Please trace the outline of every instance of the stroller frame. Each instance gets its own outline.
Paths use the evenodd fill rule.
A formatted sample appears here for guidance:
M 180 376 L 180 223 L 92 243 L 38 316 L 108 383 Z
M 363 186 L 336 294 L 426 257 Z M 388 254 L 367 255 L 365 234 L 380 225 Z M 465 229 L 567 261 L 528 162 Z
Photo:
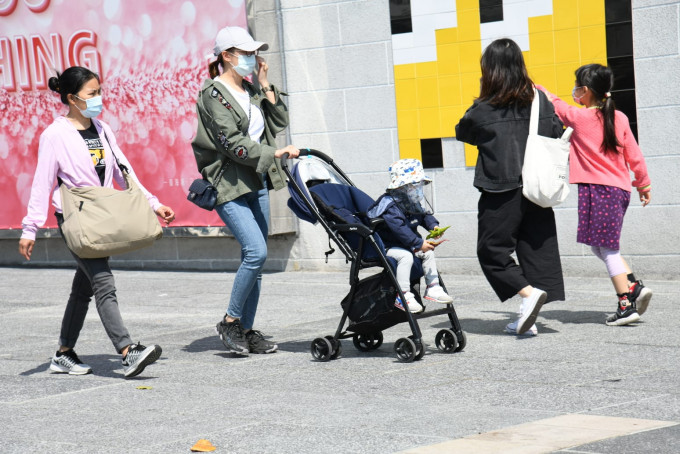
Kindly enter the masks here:
M 369 225 L 354 223 L 339 223 L 325 219 L 314 202 L 310 200 L 292 175 L 288 165 L 288 153 L 281 157 L 281 166 L 287 176 L 289 185 L 302 200 L 342 253 L 350 264 L 350 291 L 347 296 L 349 303 L 345 309 L 334 335 L 316 338 L 312 342 L 310 348 L 313 357 L 319 361 L 327 361 L 338 358 L 342 351 L 341 339 L 352 338 L 356 348 L 361 351 L 370 351 L 379 348 L 383 342 L 382 331 L 403 321 L 403 317 L 392 317 L 373 332 L 353 332 L 345 327 L 359 281 L 359 273 L 362 269 L 380 265 L 393 283 L 402 301 L 406 300 L 388 260 L 373 236 L 380 225 L 385 221 L 381 218 L 369 219 Z M 440 351 L 447 353 L 459 352 L 465 348 L 467 340 L 452 303 L 443 308 L 417 314 L 411 313 L 406 306 L 403 312 L 412 332 L 411 336 L 398 339 L 393 346 L 397 359 L 401 362 L 411 362 L 422 358 L 425 350 L 422 340 L 422 336 L 417 320 L 423 318 L 447 314 L 452 329 L 441 329 L 435 337 L 435 344 Z M 329 165 L 344 179 L 348 186 L 357 187 L 337 165 L 332 158 L 317 150 L 307 149 L 300 151 L 300 156 L 315 156 Z M 362 258 L 367 241 L 369 247 L 373 247 L 378 254 L 378 261 L 365 262 Z M 355 251 L 341 233 L 350 233 L 357 234 L 359 238 L 359 246 Z M 422 303 L 419 290 L 414 295 Z M 440 274 L 439 283 L 446 290 Z

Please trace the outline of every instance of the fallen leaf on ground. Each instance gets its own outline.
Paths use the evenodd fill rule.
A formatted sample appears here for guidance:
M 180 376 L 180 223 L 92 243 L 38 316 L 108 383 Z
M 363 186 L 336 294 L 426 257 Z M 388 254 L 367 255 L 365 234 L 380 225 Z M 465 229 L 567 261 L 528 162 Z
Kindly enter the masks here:
M 149 390 L 153 388 L 149 386 L 148 386 L 137 386 L 136 389 L 145 390 Z
M 192 445 L 191 451 L 194 452 L 208 452 L 216 450 L 216 447 L 209 441 L 205 439 L 199 439 L 193 447 Z

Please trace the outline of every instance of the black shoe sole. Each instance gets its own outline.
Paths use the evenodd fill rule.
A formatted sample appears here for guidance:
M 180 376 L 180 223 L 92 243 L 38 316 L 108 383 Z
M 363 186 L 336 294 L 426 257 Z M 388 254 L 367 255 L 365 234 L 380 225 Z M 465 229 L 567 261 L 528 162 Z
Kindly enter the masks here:
M 239 355 L 248 356 L 249 352 L 248 348 L 240 347 L 236 348 L 230 345 L 228 341 L 226 340 L 224 335 L 220 332 L 218 328 L 220 324 L 219 322 L 215 329 L 216 333 L 227 350 L 228 353 L 234 353 Z
M 162 348 L 159 346 L 155 346 L 151 351 L 140 359 L 134 369 L 125 372 L 125 377 L 128 378 L 134 377 L 142 373 L 147 366 L 153 363 L 159 359 L 162 353 Z
M 608 320 L 605 322 L 607 326 L 624 326 L 636 322 L 640 319 L 638 312 L 635 312 L 624 318 L 618 318 L 614 320 Z

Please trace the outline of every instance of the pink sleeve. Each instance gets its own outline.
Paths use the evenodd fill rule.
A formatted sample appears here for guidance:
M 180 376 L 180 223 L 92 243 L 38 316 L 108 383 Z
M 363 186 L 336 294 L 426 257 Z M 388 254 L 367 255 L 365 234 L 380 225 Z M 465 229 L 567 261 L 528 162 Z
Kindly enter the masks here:
M 624 121 L 617 121 L 616 127 L 623 129 L 624 133 L 622 142 L 624 158 L 630 169 L 634 173 L 635 179 L 632 183 L 633 186 L 639 189 L 650 185 L 651 182 L 644 157 L 636 141 L 629 124 L 627 117 L 617 110 L 617 119 L 621 119 Z
M 118 158 L 118 161 L 127 168 L 130 175 L 139 186 L 142 191 L 145 195 L 151 207 L 155 211 L 163 205 L 157 198 L 146 189 L 136 176 L 132 166 L 118 146 L 115 138 L 112 132 L 109 128 L 105 128 L 106 138 L 110 142 L 109 144 L 113 149 L 114 160 L 113 177 L 121 188 L 125 188 L 125 183 L 123 175 L 121 171 L 115 163 L 115 158 Z
M 540 85 L 536 85 L 536 88 L 543 91 L 547 96 L 549 100 L 553 103 L 556 113 L 565 126 L 574 128 L 574 126 L 578 113 L 583 109 L 571 105 L 566 102 Z
M 47 212 L 51 202 L 51 197 L 55 186 L 57 174 L 59 168 L 55 150 L 48 136 L 44 134 L 40 136 L 38 156 L 38 161 L 34 175 L 30 196 L 28 204 L 27 214 L 22 221 L 22 234 L 21 238 L 35 240 L 36 234 L 39 228 L 45 224 L 47 217 Z

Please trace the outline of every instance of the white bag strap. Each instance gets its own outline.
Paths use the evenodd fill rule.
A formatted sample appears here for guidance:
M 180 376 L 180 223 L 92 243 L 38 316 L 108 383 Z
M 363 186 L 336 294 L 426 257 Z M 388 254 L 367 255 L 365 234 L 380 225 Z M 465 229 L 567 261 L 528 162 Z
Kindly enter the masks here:
M 564 132 L 561 138 L 561 140 L 565 142 L 569 142 L 571 136 L 573 132 L 573 128 L 569 127 L 567 127 Z
M 534 97 L 532 103 L 530 116 L 530 120 L 529 135 L 538 135 L 539 110 L 539 97 L 538 92 L 536 88 L 534 88 Z

